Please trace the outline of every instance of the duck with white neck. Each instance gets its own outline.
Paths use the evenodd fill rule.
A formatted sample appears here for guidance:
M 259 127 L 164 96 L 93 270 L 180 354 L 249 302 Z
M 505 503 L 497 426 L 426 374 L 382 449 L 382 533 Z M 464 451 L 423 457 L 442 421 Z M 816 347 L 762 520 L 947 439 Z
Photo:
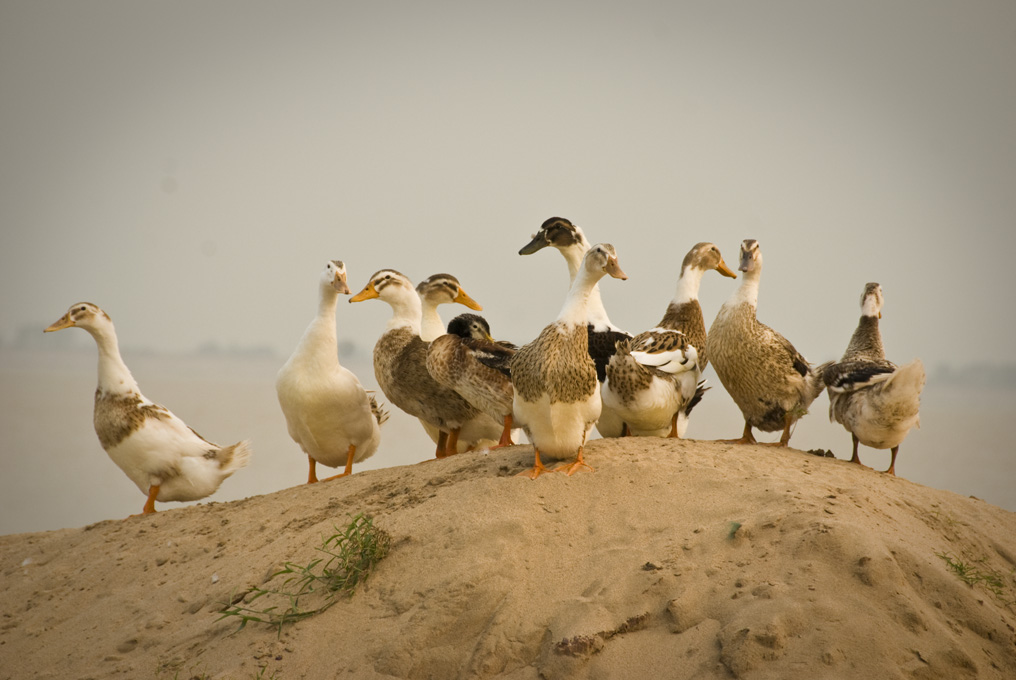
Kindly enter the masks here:
M 619 267 L 615 250 L 610 244 L 598 244 L 587 252 L 572 284 L 563 307 L 556 320 L 545 328 L 536 339 L 519 349 L 511 360 L 511 376 L 514 389 L 513 412 L 515 424 L 522 427 L 534 446 L 535 466 L 521 474 L 535 479 L 546 470 L 540 456 L 558 459 L 574 456 L 574 462 L 561 467 L 570 475 L 581 468 L 592 469 L 584 460 L 583 449 L 589 431 L 597 421 L 602 409 L 595 363 L 589 355 L 587 323 L 591 292 L 601 278 L 606 275 L 622 279 L 628 278 Z
M 109 315 L 93 303 L 82 302 L 73 305 L 61 319 L 46 328 L 45 333 L 74 327 L 81 328 L 92 336 L 98 348 L 98 382 L 94 405 L 94 426 L 101 445 L 113 461 L 147 497 L 141 514 L 155 513 L 155 502 L 194 501 L 209 497 L 235 471 L 247 465 L 250 457 L 250 445 L 247 440 L 223 447 L 205 440 L 172 412 L 146 398 L 121 357 L 114 325 Z

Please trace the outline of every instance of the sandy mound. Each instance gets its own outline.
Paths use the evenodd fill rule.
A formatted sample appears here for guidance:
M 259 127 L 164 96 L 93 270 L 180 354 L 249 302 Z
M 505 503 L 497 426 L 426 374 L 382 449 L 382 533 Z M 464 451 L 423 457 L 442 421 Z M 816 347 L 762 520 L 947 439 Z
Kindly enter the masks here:
M 0 631 L 0 678 L 474 678 L 720 678 L 741 677 L 1016 678 L 1016 515 L 979 501 L 793 450 L 646 439 L 594 440 L 586 451 L 597 472 L 526 479 L 511 476 L 532 463 L 530 446 L 356 474 L 349 478 L 229 503 L 214 503 L 77 529 L 0 537 L 0 567 L 4 582 Z M 224 601 L 264 582 L 285 561 L 309 563 L 324 537 L 362 511 L 392 535 L 391 553 L 352 598 L 281 632 L 257 623 L 238 631 L 236 619 L 217 620 Z M 969 584 L 960 579 L 950 562 L 990 582 Z

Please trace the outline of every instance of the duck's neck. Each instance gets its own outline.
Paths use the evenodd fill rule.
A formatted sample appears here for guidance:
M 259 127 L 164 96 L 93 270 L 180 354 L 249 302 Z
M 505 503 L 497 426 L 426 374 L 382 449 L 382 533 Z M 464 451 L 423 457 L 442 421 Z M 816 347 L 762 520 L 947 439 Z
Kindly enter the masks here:
M 675 294 L 671 302 L 672 305 L 678 305 L 698 299 L 699 290 L 704 271 L 696 267 L 686 267 L 682 272 L 677 283 Z
M 861 315 L 858 325 L 849 343 L 843 359 L 854 358 L 885 359 L 885 355 L 879 327 L 879 320 L 877 316 Z
M 753 308 L 757 308 L 760 277 L 761 272 L 756 270 L 743 273 L 741 284 L 728 301 L 725 306 L 735 307 L 747 303 Z
M 603 276 L 602 272 L 595 274 L 584 269 L 580 269 L 572 283 L 565 301 L 557 320 L 568 325 L 586 325 L 591 320 L 590 313 L 594 300 L 599 301 L 597 282 Z
M 437 311 L 437 305 L 425 300 L 421 302 L 421 314 L 420 335 L 423 340 L 429 342 L 446 333 L 444 324 Z
M 407 328 L 417 335 L 421 334 L 422 303 L 418 295 L 414 292 L 410 295 L 401 295 L 395 299 L 388 301 L 394 313 L 386 325 L 386 330 L 391 330 L 403 328 Z
M 140 393 L 139 387 L 122 358 L 119 351 L 117 337 L 114 330 L 111 326 L 109 329 L 88 329 L 96 342 L 98 350 L 98 391 L 101 395 Z
M 604 307 L 597 282 L 594 282 L 587 295 L 588 301 L 585 310 L 586 320 L 595 327 L 613 327 Z M 570 282 L 573 286 L 580 271 L 585 255 L 590 246 L 586 245 L 576 245 L 560 251 L 566 261 L 569 271 Z
M 331 366 L 338 365 L 336 322 L 336 307 L 338 294 L 330 285 L 321 288 L 321 295 L 317 314 L 306 330 L 299 344 L 297 355 L 312 361 L 318 365 L 326 365 Z

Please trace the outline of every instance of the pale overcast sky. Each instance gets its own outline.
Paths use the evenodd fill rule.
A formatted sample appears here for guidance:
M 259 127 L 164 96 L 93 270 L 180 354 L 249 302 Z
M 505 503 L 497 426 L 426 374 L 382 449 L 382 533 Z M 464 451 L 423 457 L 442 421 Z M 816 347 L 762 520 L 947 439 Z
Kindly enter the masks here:
M 435 272 L 452 272 L 482 305 L 496 335 L 522 344 L 557 314 L 567 287 L 566 267 L 557 253 L 516 254 L 545 218 L 559 214 L 582 226 L 590 240 L 613 242 L 629 279 L 601 284 L 612 321 L 634 333 L 656 324 L 673 293 L 682 256 L 696 241 L 714 241 L 734 267 L 741 239 L 758 238 L 765 258 L 758 317 L 787 336 L 813 362 L 840 356 L 855 325 L 864 283 L 881 281 L 886 298 L 882 326 L 890 358 L 901 363 L 920 356 L 927 364 L 1012 361 L 1016 278 L 1016 4 L 1009 0 L 813 2 L 187 2 L 44 2 L 0 0 L 0 339 L 9 343 L 26 327 L 42 329 L 78 300 L 94 301 L 112 314 L 123 346 L 187 352 L 207 342 L 290 352 L 315 310 L 318 272 L 328 258 L 345 260 L 354 293 L 383 266 L 399 269 L 417 281 Z M 390 314 L 385 304 L 361 304 L 339 307 L 340 335 L 368 350 Z M 707 275 L 701 292 L 707 323 L 738 282 Z

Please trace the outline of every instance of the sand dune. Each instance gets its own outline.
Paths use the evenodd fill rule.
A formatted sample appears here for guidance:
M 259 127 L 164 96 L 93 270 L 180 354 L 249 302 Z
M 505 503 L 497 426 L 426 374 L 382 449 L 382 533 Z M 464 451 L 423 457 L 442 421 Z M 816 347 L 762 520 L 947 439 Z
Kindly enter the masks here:
M 986 503 L 795 450 L 632 438 L 592 441 L 586 455 L 596 472 L 525 479 L 511 476 L 531 463 L 531 447 L 357 473 L 352 477 L 228 503 L 211 503 L 75 529 L 0 537 L 0 568 L 4 582 L 0 631 L 0 678 L 541 678 L 1016 678 L 1016 515 Z M 391 553 L 350 599 L 281 632 L 257 623 L 238 631 L 236 619 L 218 620 L 223 601 L 259 585 L 285 561 L 313 560 L 322 538 L 362 511 L 393 536 Z M 998 579 L 995 595 L 982 584 L 967 585 L 946 560 Z

